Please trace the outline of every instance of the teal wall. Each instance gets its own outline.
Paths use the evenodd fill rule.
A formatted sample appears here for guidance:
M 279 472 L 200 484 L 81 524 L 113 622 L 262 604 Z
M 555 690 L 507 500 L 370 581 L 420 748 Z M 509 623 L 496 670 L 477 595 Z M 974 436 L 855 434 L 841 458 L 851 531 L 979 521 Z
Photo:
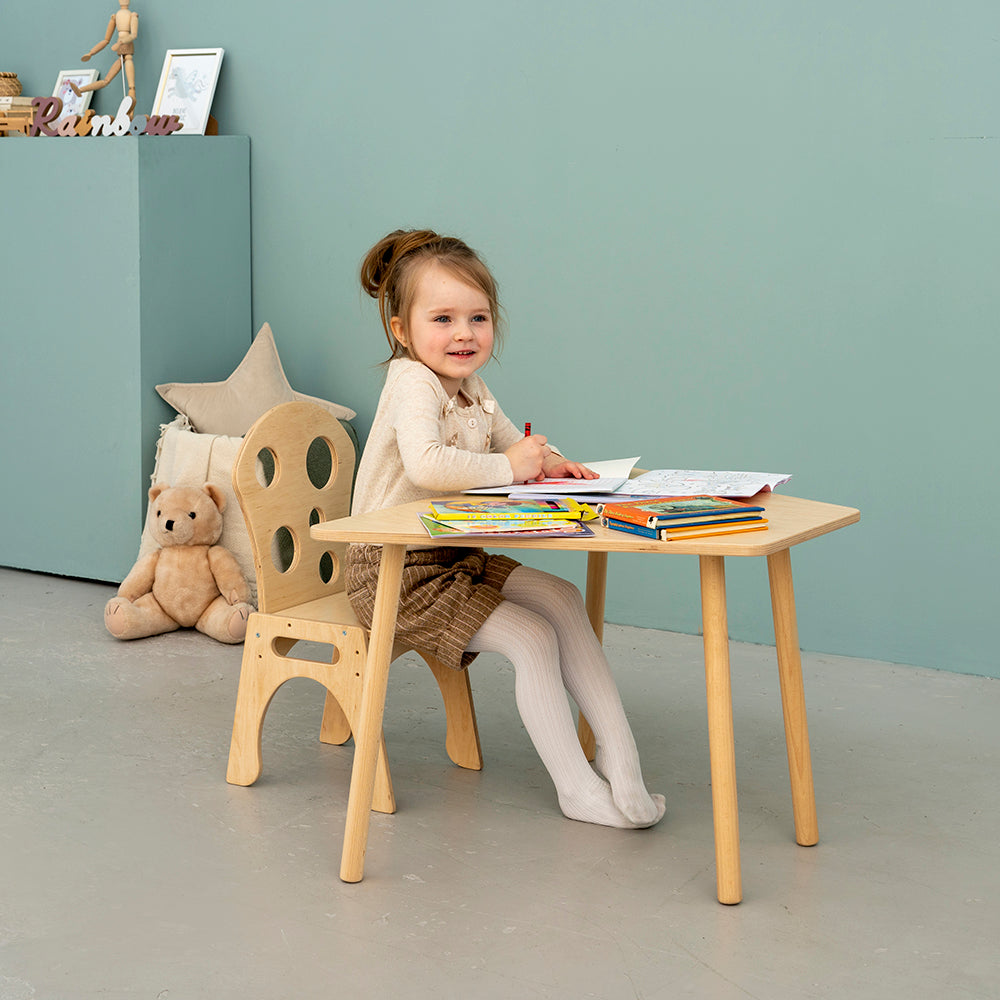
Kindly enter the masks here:
M 506 409 L 583 460 L 641 453 L 645 467 L 737 468 L 792 472 L 788 492 L 862 508 L 862 523 L 793 552 L 804 648 L 1000 676 L 995 642 L 997 521 L 985 512 L 998 488 L 996 407 L 1000 129 L 998 118 L 1000 9 L 993 0 L 804 4 L 790 0 L 611 2 L 524 0 L 362 4 L 305 0 L 288 8 L 256 0 L 234 5 L 139 0 L 139 110 L 149 109 L 165 49 L 219 44 L 227 50 L 214 108 L 223 132 L 252 136 L 253 326 L 271 322 L 292 385 L 354 406 L 364 435 L 377 400 L 382 342 L 373 306 L 361 299 L 354 274 L 363 251 L 389 228 L 425 225 L 463 235 L 485 255 L 498 277 L 511 324 L 507 350 L 487 377 Z M 43 92 L 100 37 L 113 4 L 10 4 L 0 16 L 0 69 L 17 69 L 27 89 Z M 698 632 L 695 561 L 612 560 L 607 615 L 610 621 Z M 736 638 L 771 643 L 764 566 L 730 560 L 730 626 Z M 114 84 L 94 102 L 100 112 L 118 104 Z M 18 234 L 28 250 L 44 247 L 44 234 Z M 580 580 L 580 564 L 549 564 Z

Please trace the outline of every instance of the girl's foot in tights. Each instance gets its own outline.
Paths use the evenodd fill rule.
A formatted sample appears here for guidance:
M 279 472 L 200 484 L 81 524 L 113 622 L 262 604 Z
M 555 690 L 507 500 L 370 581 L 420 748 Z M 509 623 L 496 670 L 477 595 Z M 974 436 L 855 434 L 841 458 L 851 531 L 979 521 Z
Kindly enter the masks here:
M 568 818 L 622 828 L 644 828 L 656 824 L 666 812 L 663 796 L 649 794 L 643 782 L 635 744 L 602 649 L 593 633 L 577 589 L 559 578 L 521 566 L 508 579 L 503 592 L 508 599 L 497 608 L 468 645 L 471 651 L 494 651 L 508 657 L 515 667 L 515 694 L 522 721 L 556 787 L 561 810 Z M 598 740 L 597 764 L 604 777 L 594 772 L 580 746 L 567 695 L 567 689 L 587 717 Z

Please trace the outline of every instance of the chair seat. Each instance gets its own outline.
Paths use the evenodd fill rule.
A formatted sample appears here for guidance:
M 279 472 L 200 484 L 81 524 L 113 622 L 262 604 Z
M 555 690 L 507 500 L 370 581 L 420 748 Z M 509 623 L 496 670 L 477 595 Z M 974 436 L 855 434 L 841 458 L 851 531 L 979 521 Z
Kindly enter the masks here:
M 341 591 L 283 609 L 271 609 L 271 614 L 292 619 L 310 620 L 353 627 L 362 627 L 349 601 L 345 592 Z

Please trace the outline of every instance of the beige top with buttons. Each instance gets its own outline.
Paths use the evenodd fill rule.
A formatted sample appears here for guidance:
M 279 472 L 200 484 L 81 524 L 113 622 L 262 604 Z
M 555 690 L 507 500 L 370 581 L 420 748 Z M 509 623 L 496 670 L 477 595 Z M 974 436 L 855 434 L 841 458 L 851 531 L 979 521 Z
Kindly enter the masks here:
M 390 363 L 385 383 L 357 474 L 352 511 L 353 515 L 476 487 L 509 486 L 513 481 L 512 467 L 503 452 L 519 440 L 523 434 L 505 415 L 479 375 L 466 378 L 455 398 L 449 398 L 436 375 L 421 362 L 399 358 Z

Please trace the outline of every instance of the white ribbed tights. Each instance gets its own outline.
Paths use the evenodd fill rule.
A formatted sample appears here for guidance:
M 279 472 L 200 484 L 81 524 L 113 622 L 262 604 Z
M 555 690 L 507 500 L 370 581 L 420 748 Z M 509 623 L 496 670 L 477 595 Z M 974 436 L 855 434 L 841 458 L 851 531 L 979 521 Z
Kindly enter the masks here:
M 469 651 L 502 653 L 515 667 L 515 696 L 521 719 L 556 788 L 560 809 L 570 819 L 623 828 L 646 828 L 661 820 L 665 808 L 663 796 L 649 794 L 643 781 L 635 742 L 604 653 L 591 627 L 579 589 L 562 578 L 521 565 L 510 574 L 502 590 L 504 599 L 468 644 Z M 567 691 L 587 718 L 596 738 L 595 773 L 579 744 Z

